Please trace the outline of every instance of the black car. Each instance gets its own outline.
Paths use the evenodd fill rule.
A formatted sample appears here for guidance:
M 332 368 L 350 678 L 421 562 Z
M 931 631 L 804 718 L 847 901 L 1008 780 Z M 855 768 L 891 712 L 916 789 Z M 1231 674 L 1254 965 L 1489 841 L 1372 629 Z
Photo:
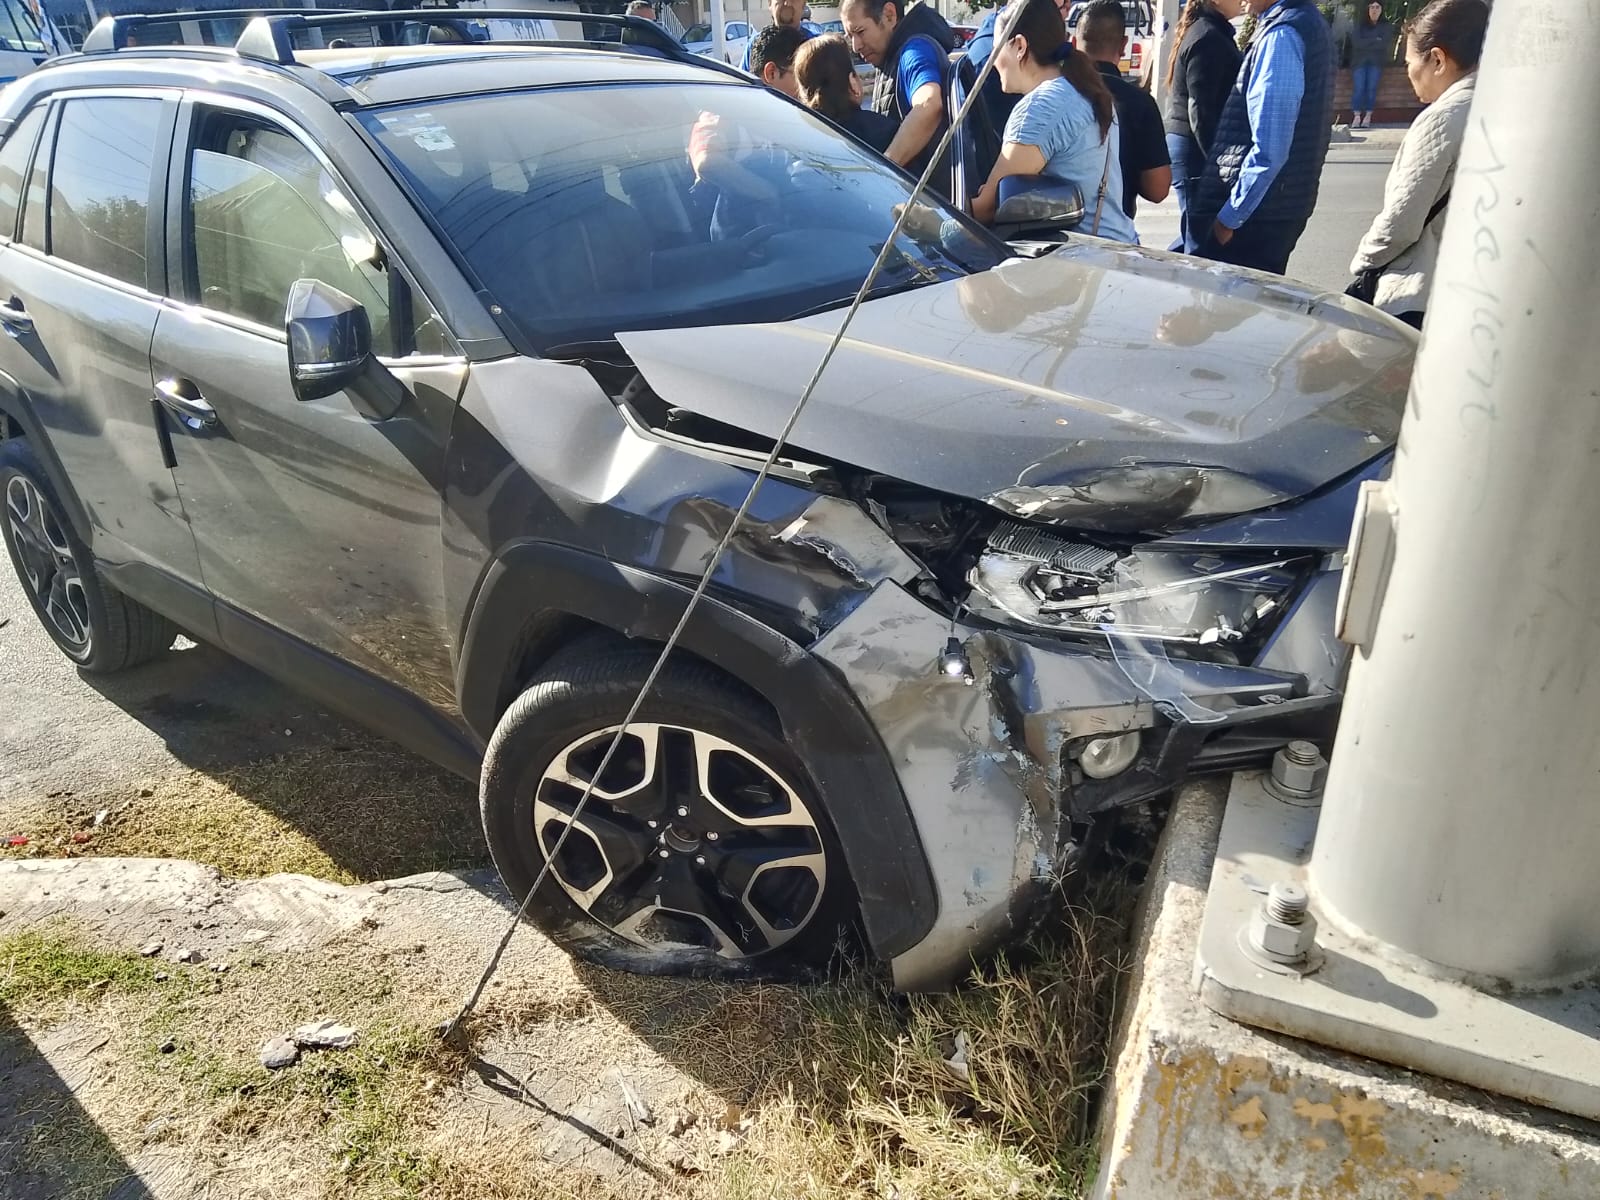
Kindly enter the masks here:
M 1414 352 L 1414 334 L 1366 307 L 1273 278 L 1086 238 L 1021 253 L 937 204 L 931 230 L 902 236 L 591 805 L 574 821 L 576 801 L 911 189 L 908 177 L 799 106 L 622 18 L 551 43 L 311 47 L 340 30 L 428 14 L 255 19 L 235 48 L 130 46 L 127 18 L 4 92 L 0 149 L 0 532 L 45 628 L 84 671 L 115 671 L 164 652 L 180 630 L 227 650 L 470 778 L 479 778 L 488 843 L 511 890 L 524 896 L 557 836 L 574 826 L 530 912 L 573 951 L 628 969 L 768 974 L 819 961 L 853 925 L 904 988 L 941 986 L 1027 920 L 1095 814 L 1158 794 L 1189 772 L 1258 761 L 1287 739 L 1330 729 L 1346 658 L 1332 632 L 1342 553 L 1358 483 L 1387 469 Z

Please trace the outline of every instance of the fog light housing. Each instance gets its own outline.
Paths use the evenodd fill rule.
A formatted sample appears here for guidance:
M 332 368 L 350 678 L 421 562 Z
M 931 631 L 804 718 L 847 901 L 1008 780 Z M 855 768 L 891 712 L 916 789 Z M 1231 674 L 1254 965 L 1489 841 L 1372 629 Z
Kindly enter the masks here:
M 1087 777 L 1102 780 L 1118 775 L 1132 765 L 1138 756 L 1141 744 L 1140 731 L 1134 730 L 1125 733 L 1091 738 L 1083 744 L 1078 760 L 1080 768 Z

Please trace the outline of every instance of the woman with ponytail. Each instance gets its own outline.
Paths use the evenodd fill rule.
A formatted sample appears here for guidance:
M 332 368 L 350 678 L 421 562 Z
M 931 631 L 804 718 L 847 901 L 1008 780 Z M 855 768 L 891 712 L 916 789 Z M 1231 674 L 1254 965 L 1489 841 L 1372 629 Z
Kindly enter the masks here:
M 1169 248 L 1194 254 L 1208 230 L 1190 230 L 1186 210 L 1191 187 L 1203 172 L 1221 111 L 1238 75 L 1242 59 L 1232 26 L 1215 0 L 1187 0 L 1173 34 L 1173 48 L 1167 68 L 1164 123 L 1174 185 L 1183 219 L 1181 237 Z M 1237 0 L 1227 6 L 1237 12 Z
M 1022 97 L 1007 120 L 999 159 L 985 184 L 972 203 L 973 215 L 988 224 L 995 219 L 1000 181 L 1008 176 L 1047 174 L 1076 184 L 1085 199 L 1085 213 L 1079 232 L 1131 243 L 1137 240 L 1131 220 L 1124 211 L 1122 173 L 1118 159 L 1118 135 L 1113 98 L 1093 63 L 1068 42 L 1063 17 L 1053 0 L 1018 0 L 1023 6 L 1009 40 L 995 48 L 994 59 L 1004 92 Z M 1007 17 L 1000 18 L 999 27 L 1003 30 Z

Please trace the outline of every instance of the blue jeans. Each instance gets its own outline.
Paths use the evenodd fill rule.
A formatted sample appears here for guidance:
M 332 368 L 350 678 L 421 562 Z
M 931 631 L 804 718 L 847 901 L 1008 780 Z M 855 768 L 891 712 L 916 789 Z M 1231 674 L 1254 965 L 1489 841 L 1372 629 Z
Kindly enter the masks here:
M 1370 113 L 1375 107 L 1381 71 L 1380 64 L 1365 64 L 1352 68 L 1352 91 L 1351 106 L 1354 113 Z
M 1166 139 L 1173 177 L 1173 189 L 1177 196 L 1181 216 L 1180 235 L 1168 249 L 1193 254 L 1197 252 L 1199 239 L 1189 227 L 1187 212 L 1190 189 L 1197 186 L 1205 167 L 1205 160 L 1195 139 L 1187 135 L 1168 133 Z

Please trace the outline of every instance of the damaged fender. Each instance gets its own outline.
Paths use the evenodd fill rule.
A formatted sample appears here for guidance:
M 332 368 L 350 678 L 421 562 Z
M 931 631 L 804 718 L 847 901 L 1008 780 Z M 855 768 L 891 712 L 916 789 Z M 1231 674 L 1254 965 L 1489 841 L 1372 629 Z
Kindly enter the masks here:
M 884 582 L 812 650 L 844 676 L 881 736 L 919 828 L 937 894 L 937 917 L 919 944 L 892 959 L 895 986 L 904 990 L 934 990 L 950 986 L 968 971 L 973 957 L 1023 931 L 1064 865 L 1072 847 L 1063 802 L 1063 749 L 1073 737 L 1137 728 L 1154 722 L 1153 705 L 1128 700 L 1128 681 L 1112 661 L 1054 654 L 1016 638 L 952 624 L 893 582 Z M 972 685 L 939 672 L 937 659 L 950 636 L 960 639 L 972 665 Z

